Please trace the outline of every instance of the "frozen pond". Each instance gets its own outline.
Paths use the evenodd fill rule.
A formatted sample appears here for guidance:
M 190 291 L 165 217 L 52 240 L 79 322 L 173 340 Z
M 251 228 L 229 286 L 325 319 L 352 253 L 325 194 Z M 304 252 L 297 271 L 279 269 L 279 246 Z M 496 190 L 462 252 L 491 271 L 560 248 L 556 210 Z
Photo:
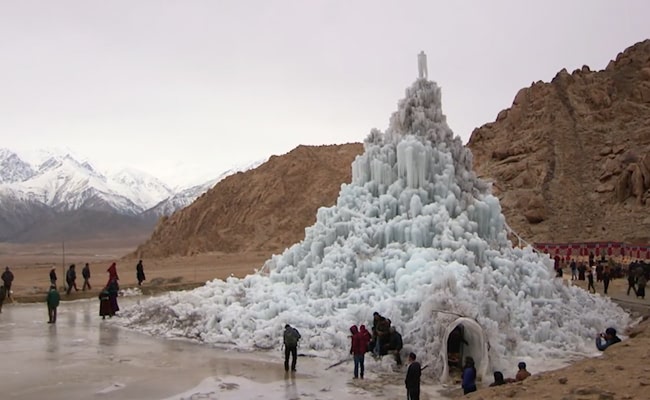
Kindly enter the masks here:
M 98 314 L 98 301 L 62 302 L 56 326 L 47 324 L 47 312 L 45 304 L 7 304 L 0 315 L 0 346 L 3 355 L 0 364 L 3 399 L 127 399 L 291 399 L 306 398 L 327 400 L 365 399 L 371 396 L 389 399 L 405 397 L 402 385 L 405 370 L 379 375 L 372 372 L 374 361 L 367 356 L 367 380 L 358 382 L 351 379 L 352 367 L 350 363 L 326 370 L 333 361 L 313 358 L 299 357 L 297 375 L 285 375 L 282 364 L 283 356 L 279 351 L 248 353 L 228 351 L 186 341 L 162 339 L 123 329 L 109 319 L 102 321 Z M 439 396 L 423 394 L 422 399 L 433 399 Z M 121 306 L 135 300 L 121 298 Z M 434 393 L 437 388 L 431 386 L 422 390 Z

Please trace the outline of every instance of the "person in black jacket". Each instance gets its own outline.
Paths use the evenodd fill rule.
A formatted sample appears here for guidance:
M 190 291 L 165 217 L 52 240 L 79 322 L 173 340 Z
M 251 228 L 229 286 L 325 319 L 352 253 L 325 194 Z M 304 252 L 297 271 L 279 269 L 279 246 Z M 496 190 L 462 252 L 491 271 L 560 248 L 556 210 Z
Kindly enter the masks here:
M 14 275 L 13 274 L 10 270 L 8 266 L 7 266 L 4 273 L 2 274 L 1 278 L 3 282 L 6 293 L 6 298 L 13 301 L 11 295 L 11 287 L 14 279 Z
M 136 276 L 138 281 L 138 285 L 141 286 L 142 283 L 145 279 L 144 267 L 143 266 L 142 260 L 139 260 L 139 261 L 136 266 Z
M 71 264 L 66 274 L 67 289 L 66 294 L 69 295 L 73 287 L 77 292 L 78 288 L 76 286 L 76 277 L 75 264 Z
M 89 282 L 90 277 L 91 275 L 89 265 L 87 262 L 82 270 L 82 276 L 84 280 L 82 291 L 86 291 L 86 287 L 90 290 L 91 290 L 91 286 Z
M 51 285 L 56 287 L 57 276 L 56 273 L 56 267 L 54 266 L 52 266 L 49 275 L 49 277 Z
M 416 357 L 415 353 L 410 353 L 408 357 L 409 364 L 405 380 L 405 384 L 407 392 L 407 400 L 419 400 L 420 396 L 420 386 L 421 368 L 420 363 L 416 361 Z
M 396 331 L 395 327 L 391 326 L 389 330 L 390 334 L 388 343 L 385 345 L 385 349 L 386 353 L 393 354 L 395 358 L 397 366 L 401 366 L 402 364 L 401 356 L 400 354 L 403 347 L 403 342 L 402 337 L 400 333 Z

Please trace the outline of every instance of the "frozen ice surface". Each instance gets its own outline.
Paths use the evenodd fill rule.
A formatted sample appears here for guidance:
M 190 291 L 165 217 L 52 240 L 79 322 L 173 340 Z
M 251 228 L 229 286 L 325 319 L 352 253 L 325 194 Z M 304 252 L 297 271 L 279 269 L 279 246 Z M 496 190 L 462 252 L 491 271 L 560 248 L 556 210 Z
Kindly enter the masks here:
M 630 321 L 628 315 L 610 300 L 564 284 L 553 277 L 549 256 L 537 254 L 530 248 L 514 248 L 508 240 L 500 205 L 489 186 L 472 173 L 472 154 L 451 131 L 442 112 L 440 88 L 433 82 L 419 78 L 406 92 L 384 133 L 373 129 L 365 141 L 365 152 L 352 163 L 352 183 L 342 185 L 336 206 L 318 209 L 316 224 L 306 229 L 305 239 L 267 261 L 262 272 L 244 278 L 212 281 L 193 291 L 169 294 L 145 301 L 125 311 L 126 325 L 155 334 L 186 337 L 243 349 L 280 348 L 284 323 L 298 327 L 303 337 L 300 350 L 335 358 L 349 349 L 349 327 L 353 324 L 371 324 L 373 310 L 387 316 L 403 335 L 406 350 L 414 350 L 430 372 L 442 376 L 444 368 L 445 329 L 460 315 L 475 320 L 482 327 L 489 345 L 489 366 L 486 371 L 512 369 L 504 362 L 515 357 L 554 358 L 574 354 L 593 353 L 593 337 L 607 326 L 622 328 Z

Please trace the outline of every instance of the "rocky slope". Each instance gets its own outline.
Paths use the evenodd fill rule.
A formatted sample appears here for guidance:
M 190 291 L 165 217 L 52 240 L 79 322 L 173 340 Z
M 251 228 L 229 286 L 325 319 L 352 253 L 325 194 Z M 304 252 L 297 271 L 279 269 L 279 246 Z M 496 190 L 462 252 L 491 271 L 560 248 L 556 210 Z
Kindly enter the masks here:
M 304 228 L 313 224 L 319 207 L 333 205 L 339 192 L 341 184 L 351 180 L 351 163 L 363 149 L 361 144 L 352 144 L 325 146 L 300 146 L 285 155 L 272 157 L 258 168 L 227 177 L 188 207 L 160 220 L 149 240 L 138 248 L 134 255 L 141 257 L 163 257 L 173 255 L 188 255 L 211 251 L 238 252 L 258 250 L 276 252 L 304 238 Z
M 538 82 L 517 92 L 512 107 L 499 113 L 496 120 L 475 130 L 468 144 L 474 155 L 474 168 L 480 176 L 493 182 L 493 190 L 499 197 L 509 225 L 528 242 L 623 241 L 634 243 L 650 243 L 650 90 L 650 39 L 626 49 L 602 71 L 593 72 L 586 66 L 570 73 L 562 69 L 550 83 Z M 341 146 L 299 147 L 286 155 L 273 158 L 259 168 L 227 178 L 189 207 L 160 222 L 152 236 L 134 255 L 157 257 L 192 254 L 209 251 L 239 252 L 253 250 L 278 251 L 304 238 L 304 228 L 313 224 L 317 207 L 333 205 L 341 183 L 350 181 L 350 165 L 355 156 L 363 151 L 361 143 Z
M 626 241 L 634 243 L 650 243 L 650 93 L 650 39 L 626 49 L 602 71 L 593 72 L 586 66 L 572 72 L 560 71 L 550 83 L 537 82 L 519 91 L 514 99 L 512 107 L 499 113 L 495 122 L 484 125 L 473 132 L 468 145 L 473 152 L 475 169 L 479 175 L 492 181 L 510 226 L 527 240 L 556 242 L 575 241 Z

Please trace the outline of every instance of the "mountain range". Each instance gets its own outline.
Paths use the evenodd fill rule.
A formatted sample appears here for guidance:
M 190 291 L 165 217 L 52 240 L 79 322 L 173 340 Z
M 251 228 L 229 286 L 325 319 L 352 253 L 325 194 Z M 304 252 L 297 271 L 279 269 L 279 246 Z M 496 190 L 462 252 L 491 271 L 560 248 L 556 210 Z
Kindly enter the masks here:
M 238 170 L 230 170 L 203 184 L 174 190 L 157 178 L 141 171 L 126 168 L 114 173 L 103 173 L 94 168 L 91 162 L 65 152 L 42 152 L 40 163 L 31 163 L 20 157 L 16 152 L 6 149 L 0 149 L 0 241 L 25 242 L 58 240 L 64 238 L 90 238 L 118 233 L 130 235 L 148 233 L 160 217 L 168 215 L 188 205 L 219 181 Z

